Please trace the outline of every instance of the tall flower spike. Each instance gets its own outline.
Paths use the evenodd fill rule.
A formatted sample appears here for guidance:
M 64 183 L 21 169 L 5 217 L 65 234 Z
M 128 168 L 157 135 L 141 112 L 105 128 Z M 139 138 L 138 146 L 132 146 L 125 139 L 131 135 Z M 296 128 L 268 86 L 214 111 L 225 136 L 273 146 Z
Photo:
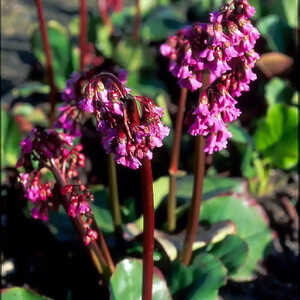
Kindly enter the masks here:
M 193 91 L 202 87 L 202 71 L 208 72 L 210 85 L 202 94 L 200 102 L 192 114 L 189 114 L 186 120 L 190 127 L 188 132 L 193 135 L 201 135 L 206 137 L 206 145 L 204 150 L 210 154 L 226 148 L 227 140 L 231 135 L 225 123 L 235 121 L 240 114 L 236 100 L 231 97 L 240 97 L 243 92 L 248 91 L 250 82 L 257 78 L 252 70 L 259 56 L 254 50 L 255 44 L 260 35 L 249 19 L 255 13 L 255 9 L 245 0 L 234 0 L 229 4 L 225 4 L 220 10 L 210 14 L 210 24 L 198 23 L 187 27 L 170 37 L 160 48 L 162 55 L 169 58 L 169 70 L 178 80 L 179 85 Z
M 150 98 L 144 97 L 133 96 L 128 93 L 129 89 L 124 86 L 115 76 L 109 73 L 101 73 L 90 80 L 89 84 L 85 88 L 81 102 L 83 107 L 88 108 L 96 117 L 98 130 L 101 134 L 102 138 L 102 144 L 106 152 L 113 155 L 116 162 L 132 169 L 138 169 L 141 165 L 141 161 L 144 158 L 152 159 L 152 149 L 162 146 L 162 141 L 169 133 L 169 128 L 162 124 L 161 119 L 163 113 L 163 109 L 158 107 Z M 130 102 L 133 101 L 138 101 L 143 108 L 143 113 L 139 124 L 133 119 Z

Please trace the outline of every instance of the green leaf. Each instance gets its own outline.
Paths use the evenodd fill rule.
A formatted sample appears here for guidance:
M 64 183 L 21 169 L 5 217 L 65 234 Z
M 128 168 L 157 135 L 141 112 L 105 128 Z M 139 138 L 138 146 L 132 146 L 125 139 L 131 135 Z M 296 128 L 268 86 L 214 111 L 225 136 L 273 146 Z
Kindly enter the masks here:
M 99 188 L 93 193 L 94 195 L 94 202 L 91 203 L 91 207 L 93 211 L 96 222 L 100 229 L 105 233 L 110 233 L 114 232 L 114 227 L 112 218 L 109 206 L 109 197 L 108 190 L 103 186 L 99 186 Z
M 155 10 L 146 20 L 143 24 L 141 31 L 141 35 L 144 40 L 148 42 L 153 41 L 161 41 L 166 39 L 170 35 L 174 34 L 178 30 L 184 26 L 184 21 L 181 15 L 176 12 L 176 11 L 169 7 L 163 8 L 160 7 Z
M 2 167 L 14 167 L 19 157 L 20 151 L 20 145 L 22 138 L 20 130 L 17 123 L 11 114 L 1 105 L 1 157 Z
M 158 106 L 162 107 L 164 110 L 164 114 L 162 118 L 163 123 L 167 126 L 170 127 L 172 127 L 172 121 L 170 115 L 168 111 L 167 105 L 166 94 L 162 93 L 161 93 L 155 98 L 155 102 L 156 102 Z
M 226 220 L 231 220 L 236 224 L 237 234 L 247 242 L 249 249 L 249 255 L 245 265 L 236 272 L 233 277 L 236 280 L 250 280 L 254 277 L 258 262 L 263 259 L 266 254 L 267 247 L 272 240 L 272 235 L 267 223 L 262 209 L 254 199 L 237 198 L 232 196 L 228 197 L 217 197 L 203 202 L 200 214 L 200 222 L 206 221 L 210 224 Z
M 37 125 L 47 127 L 48 125 L 48 119 L 43 109 L 42 108 L 31 105 L 30 103 L 21 102 L 14 105 L 13 110 L 12 112 L 13 116 L 23 116 L 25 120 L 36 126 Z
M 250 5 L 254 6 L 256 11 L 255 15 L 253 16 L 255 19 L 259 19 L 261 16 L 262 11 L 261 2 L 260 0 L 250 0 Z
M 249 253 L 248 245 L 246 241 L 237 235 L 227 235 L 225 239 L 218 243 L 213 245 L 212 249 L 208 252 L 215 256 L 222 261 L 222 262 L 226 267 L 230 275 L 235 274 L 245 263 Z
M 224 0 L 193 0 L 191 5 L 188 10 L 188 14 L 191 20 L 191 21 L 204 22 L 209 22 L 209 13 L 216 10 L 220 9 L 221 6 L 224 2 Z
M 228 128 L 229 130 L 232 134 L 232 139 L 233 141 L 246 144 L 247 142 L 248 144 L 250 140 L 251 142 L 251 138 L 245 129 L 238 125 L 233 123 L 234 124 L 228 124 Z
M 34 82 L 27 82 L 22 85 L 17 87 L 18 88 L 14 88 L 12 92 L 14 97 L 27 97 L 33 94 L 34 93 L 46 94 L 50 92 L 50 90 L 49 86 L 40 82 L 36 82 L 32 81 Z
M 69 217 L 66 213 L 62 207 L 60 207 L 58 212 L 51 210 L 49 214 L 49 227 L 51 232 L 55 235 L 58 240 L 63 242 L 68 241 L 73 241 L 78 239 L 78 237 Z
M 253 139 L 244 128 L 238 125 L 233 123 L 234 124 L 228 124 L 228 128 L 229 130 L 232 134 L 232 140 L 235 142 L 242 144 L 239 148 L 241 153 L 242 153 L 242 157 L 241 170 L 244 177 L 250 178 L 254 176 L 255 176 L 255 171 L 252 164 L 254 147 Z
M 273 105 L 277 103 L 289 103 L 294 93 L 294 89 L 288 86 L 288 82 L 277 77 L 274 77 L 266 86 L 266 98 L 269 105 L 269 106 Z
M 227 272 L 223 264 L 214 256 L 210 254 L 199 254 L 193 261 L 189 267 L 185 266 L 177 261 L 173 263 L 170 275 L 168 281 L 171 292 L 179 299 L 184 299 L 195 300 L 197 299 L 214 300 L 218 299 L 218 289 L 225 284 Z
M 251 178 L 255 176 L 256 174 L 255 167 L 254 169 L 253 162 L 253 158 L 254 154 L 253 145 L 247 145 L 245 152 L 244 150 L 244 155 L 242 160 L 241 167 L 242 175 L 248 178 Z
M 113 51 L 113 46 L 110 40 L 110 31 L 108 27 L 104 25 L 100 24 L 99 24 L 96 29 L 96 43 L 95 45 L 98 50 L 103 53 L 104 56 L 109 58 L 112 57 Z
M 284 169 L 289 169 L 295 166 L 298 162 L 298 122 L 299 124 L 298 116 L 298 112 L 297 108 L 288 106 L 283 104 L 276 104 L 269 108 L 266 118 L 259 123 L 254 136 L 257 150 L 262 153 L 265 158 L 274 166 Z
M 273 15 L 278 15 L 281 19 L 285 21 L 292 27 L 297 27 L 297 0 L 288 0 L 290 1 L 282 0 L 273 0 L 269 1 L 265 4 L 266 8 L 266 15 L 275 14 Z
M 154 209 L 155 209 L 159 206 L 164 198 L 165 197 L 166 197 L 169 191 L 169 177 L 160 177 L 160 178 L 154 181 L 153 184 L 153 191 Z M 143 230 L 143 216 L 142 216 L 138 218 L 135 223 L 140 230 Z
M 0 299 L 5 300 L 48 300 L 46 299 L 51 300 L 50 298 L 43 296 L 40 295 L 28 289 L 23 288 L 19 287 L 12 287 L 14 288 L 3 289 L 1 292 L 2 298 Z
M 283 10 L 285 14 L 285 18 L 288 23 L 291 27 L 298 27 L 298 17 L 297 10 L 298 12 L 297 0 L 291 0 L 287 1 L 285 0 L 281 0 L 284 10 Z
M 275 15 L 269 15 L 265 17 L 260 19 L 257 25 L 258 28 L 261 33 L 266 39 L 268 43 L 269 48 L 273 51 L 278 51 L 284 53 L 286 53 L 289 46 L 293 41 L 293 32 L 291 28 L 285 22 L 281 20 L 279 16 Z
M 70 72 L 71 54 L 70 41 L 68 33 L 65 27 L 59 23 L 52 20 L 47 23 L 47 27 L 48 31 L 49 41 L 51 49 L 51 54 L 53 65 L 54 77 L 57 87 L 61 89 L 64 88 L 65 82 Z M 42 65 L 46 68 L 46 59 L 44 49 L 40 32 L 39 27 L 36 25 L 33 30 L 31 38 L 31 42 L 32 50 L 34 54 Z
M 217 176 L 213 177 L 206 177 L 204 180 L 202 199 L 205 200 L 216 196 L 226 192 L 239 191 L 242 187 L 242 182 L 240 179 Z M 176 182 L 177 190 L 176 195 L 179 202 L 185 203 L 189 203 L 192 196 L 193 191 L 193 187 L 194 175 L 188 175 L 177 179 L 177 184 Z
M 142 274 L 143 268 L 142 261 L 137 259 L 125 259 L 116 265 L 116 269 L 110 280 L 110 287 L 109 285 L 111 300 L 132 300 L 141 299 L 142 295 Z M 163 276 L 161 272 L 156 268 L 154 268 L 153 284 L 152 289 L 152 298 L 156 300 L 171 300 L 171 298 L 167 285 Z
M 142 45 L 141 44 L 137 44 L 128 40 L 123 40 L 121 41 L 120 41 L 115 49 L 114 54 L 114 58 L 118 64 L 122 67 L 127 69 L 128 71 L 135 72 L 140 69 L 144 63 L 145 56 L 144 55 L 144 49 Z
M 73 71 L 79 71 L 80 69 L 80 49 L 76 46 L 74 47 L 72 47 L 71 52 L 72 68 Z

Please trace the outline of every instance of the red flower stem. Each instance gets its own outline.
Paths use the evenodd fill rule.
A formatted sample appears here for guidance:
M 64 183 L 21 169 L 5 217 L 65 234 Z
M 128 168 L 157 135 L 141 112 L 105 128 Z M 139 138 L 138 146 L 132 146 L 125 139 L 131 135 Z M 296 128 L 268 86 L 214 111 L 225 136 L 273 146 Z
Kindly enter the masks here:
M 141 178 L 143 193 L 142 192 L 143 210 L 144 219 L 143 228 L 144 232 L 143 233 L 143 283 L 142 300 L 151 300 L 152 298 L 153 267 L 154 265 L 153 261 L 154 243 L 154 216 L 153 193 L 153 183 L 151 163 L 148 159 L 144 158 L 142 162 L 141 174 Z
M 187 95 L 187 89 L 182 87 L 181 91 L 176 119 L 176 122 L 173 143 L 171 157 L 169 172 L 169 195 L 167 203 L 167 221 L 169 233 L 170 232 L 174 231 L 176 227 L 176 180 L 178 169 L 178 165 L 180 153 L 180 147 L 182 132 L 183 121 L 186 101 Z
M 98 235 L 98 240 L 97 238 L 98 243 L 95 241 L 91 241 L 87 247 L 88 251 L 95 266 L 99 273 L 103 274 L 106 281 L 109 281 L 109 277 L 111 276 L 115 269 L 113 262 L 112 262 L 110 254 L 102 233 L 98 227 L 95 220 L 92 215 L 92 224 Z M 75 218 L 69 217 L 74 226 L 82 242 L 84 238 L 84 222 L 80 215 Z M 54 160 L 51 160 L 51 170 L 59 185 L 61 189 L 67 184 L 64 177 L 57 168 L 55 164 Z M 66 197 L 64 197 L 62 203 L 63 206 L 66 212 L 68 212 L 68 205 L 69 207 L 68 201 Z M 104 253 L 103 255 L 102 250 Z
M 143 281 L 142 296 L 142 300 L 152 300 L 153 267 L 154 267 L 153 257 L 154 247 L 154 214 L 153 191 L 153 181 L 152 172 L 151 161 L 145 158 L 142 160 L 141 175 L 142 198 L 143 216 L 144 216 L 143 221 Z M 130 116 L 133 122 L 140 125 L 140 118 L 136 102 L 132 100 L 129 104 L 131 109 L 130 112 Z
M 81 71 L 84 69 L 85 65 L 85 59 L 87 44 L 87 9 L 86 0 L 80 0 L 80 35 L 79 39 L 80 49 L 80 69 Z
M 195 167 L 195 173 L 193 193 L 192 202 L 190 206 L 188 221 L 184 245 L 181 255 L 181 259 L 183 263 L 187 266 L 190 262 L 192 254 L 192 249 L 196 236 L 199 220 L 200 209 L 202 196 L 203 183 L 205 170 L 205 151 L 204 153 L 205 139 L 201 136 L 197 136 L 195 140 L 195 154 L 196 158 Z
M 107 4 L 105 0 L 98 0 L 98 3 L 99 13 L 102 19 L 104 24 L 109 28 L 110 34 L 113 32 L 113 24 L 112 24 L 110 16 L 108 11 Z
M 53 63 L 52 64 L 51 50 L 49 42 L 48 33 L 42 5 L 41 0 L 36 0 L 36 4 L 39 21 L 41 35 L 45 54 L 46 58 L 46 66 L 48 78 L 48 80 L 50 87 L 50 113 L 49 118 L 51 128 L 54 123 L 55 119 L 56 94 L 56 88 L 54 80 Z
M 140 0 L 136 0 L 136 12 L 134 25 L 133 32 L 133 39 L 134 41 L 138 41 L 140 36 L 141 20 L 141 13 Z

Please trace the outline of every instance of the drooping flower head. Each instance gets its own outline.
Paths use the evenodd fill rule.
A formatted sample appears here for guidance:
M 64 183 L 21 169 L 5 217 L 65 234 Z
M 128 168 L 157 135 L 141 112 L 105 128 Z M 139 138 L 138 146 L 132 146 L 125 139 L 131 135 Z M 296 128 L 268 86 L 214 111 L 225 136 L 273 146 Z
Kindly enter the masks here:
M 91 240 L 90 235 L 94 236 L 94 230 L 90 228 L 88 222 L 92 213 L 89 206 L 89 202 L 94 198 L 81 182 L 78 176 L 78 170 L 85 166 L 85 157 L 82 153 L 82 144 L 74 145 L 74 137 L 57 131 L 53 129 L 45 130 L 38 128 L 34 128 L 26 138 L 21 143 L 21 154 L 16 166 L 18 168 L 23 168 L 23 172 L 20 174 L 19 179 L 23 186 L 25 191 L 25 197 L 33 204 L 32 215 L 35 219 L 41 219 L 47 222 L 49 210 L 57 210 L 60 204 L 66 208 L 69 215 L 74 218 L 80 215 L 86 222 L 86 236 L 89 241 Z M 56 188 L 56 180 L 62 191 Z
M 228 4 L 224 4 L 220 10 L 210 14 L 210 23 L 198 23 L 180 30 L 177 34 L 169 37 L 166 43 L 160 46 L 161 53 L 169 59 L 169 70 L 178 80 L 179 85 L 192 91 L 203 88 L 203 74 L 208 72 L 209 76 L 206 90 L 201 92 L 199 99 L 198 107 L 188 115 L 187 121 L 190 125 L 188 132 L 193 135 L 201 135 L 206 137 L 206 146 L 204 151 L 210 154 L 225 148 L 227 144 L 227 140 L 231 135 L 225 123 L 235 121 L 241 112 L 236 107 L 237 101 L 232 97 L 238 97 L 244 92 L 249 90 L 249 83 L 257 78 L 252 70 L 259 56 L 254 50 L 255 44 L 260 35 L 258 31 L 252 24 L 249 18 L 255 13 L 254 7 L 250 6 L 247 0 L 233 0 Z
M 106 152 L 113 154 L 114 158 L 117 163 L 135 170 L 141 166 L 141 161 L 145 158 L 152 159 L 152 149 L 162 146 L 162 141 L 169 133 L 169 129 L 161 123 L 161 118 L 163 114 L 163 109 L 158 107 L 150 98 L 137 96 L 135 97 L 129 94 L 129 89 L 124 86 L 117 77 L 110 73 L 101 73 L 90 80 L 84 91 L 84 96 L 81 102 L 83 109 L 94 114 L 97 121 L 97 129 L 101 134 L 102 144 Z M 139 113 L 137 109 L 137 102 L 141 108 L 141 116 L 136 117 Z
M 105 69 L 117 76 L 122 83 L 126 83 L 127 79 L 127 71 L 118 67 L 118 66 L 109 62 L 104 62 L 101 66 L 95 67 L 87 71 L 79 73 L 80 72 L 73 72 L 70 77 L 67 81 L 65 89 L 62 93 L 61 97 L 64 103 L 59 109 L 60 114 L 55 125 L 56 128 L 61 128 L 66 133 L 75 137 L 81 136 L 81 129 L 80 131 L 81 124 L 84 119 L 86 115 L 85 112 L 92 113 L 91 108 L 88 102 L 84 101 L 84 97 L 83 92 L 84 88 L 88 83 L 91 78 Z

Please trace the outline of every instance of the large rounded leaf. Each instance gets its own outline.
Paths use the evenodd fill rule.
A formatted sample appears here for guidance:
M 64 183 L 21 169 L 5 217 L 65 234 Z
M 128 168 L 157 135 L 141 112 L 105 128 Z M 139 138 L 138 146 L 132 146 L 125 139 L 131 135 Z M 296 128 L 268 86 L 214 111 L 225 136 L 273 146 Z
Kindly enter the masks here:
M 110 283 L 110 294 L 112 300 L 136 300 L 142 298 L 142 276 L 143 266 L 141 260 L 133 259 L 124 259 L 117 265 L 116 270 L 111 278 Z M 152 297 L 156 300 L 172 300 L 165 280 L 161 272 L 156 268 L 154 268 L 153 287 Z
M 214 256 L 210 254 L 200 254 L 195 258 L 190 266 L 185 266 L 177 261 L 173 264 L 170 276 L 168 281 L 172 294 L 177 296 L 175 297 L 180 299 L 199 300 L 197 299 L 214 300 L 218 298 L 218 289 L 225 284 L 227 272 L 223 264 Z
M 283 104 L 276 104 L 269 108 L 266 118 L 260 122 L 255 133 L 255 141 L 257 150 L 261 152 L 266 159 L 273 165 L 280 168 L 287 169 L 294 167 L 298 162 L 298 112 L 297 108 L 288 106 Z
M 230 275 L 236 273 L 238 269 L 240 269 L 245 263 L 249 253 L 249 248 L 247 242 L 243 239 L 237 235 L 228 235 L 224 240 L 218 243 L 213 245 L 213 248 L 209 252 L 221 260 L 226 267 Z
M 217 197 L 203 202 L 200 214 L 200 221 L 205 221 L 213 225 L 213 223 L 230 219 L 236 224 L 237 234 L 248 243 L 249 251 L 249 255 L 245 265 L 234 275 L 234 279 L 239 280 L 249 280 L 254 277 L 258 262 L 263 259 L 267 251 L 267 247 L 272 240 L 272 235 L 267 223 L 262 207 L 253 199 L 243 199 L 241 195 L 240 198 L 232 196 L 226 197 Z
M 1 299 L 4 300 L 48 300 L 46 299 L 51 300 L 51 299 L 40 295 L 34 292 L 27 289 L 22 288 L 18 287 L 12 287 L 14 288 L 4 289 L 1 292 Z

